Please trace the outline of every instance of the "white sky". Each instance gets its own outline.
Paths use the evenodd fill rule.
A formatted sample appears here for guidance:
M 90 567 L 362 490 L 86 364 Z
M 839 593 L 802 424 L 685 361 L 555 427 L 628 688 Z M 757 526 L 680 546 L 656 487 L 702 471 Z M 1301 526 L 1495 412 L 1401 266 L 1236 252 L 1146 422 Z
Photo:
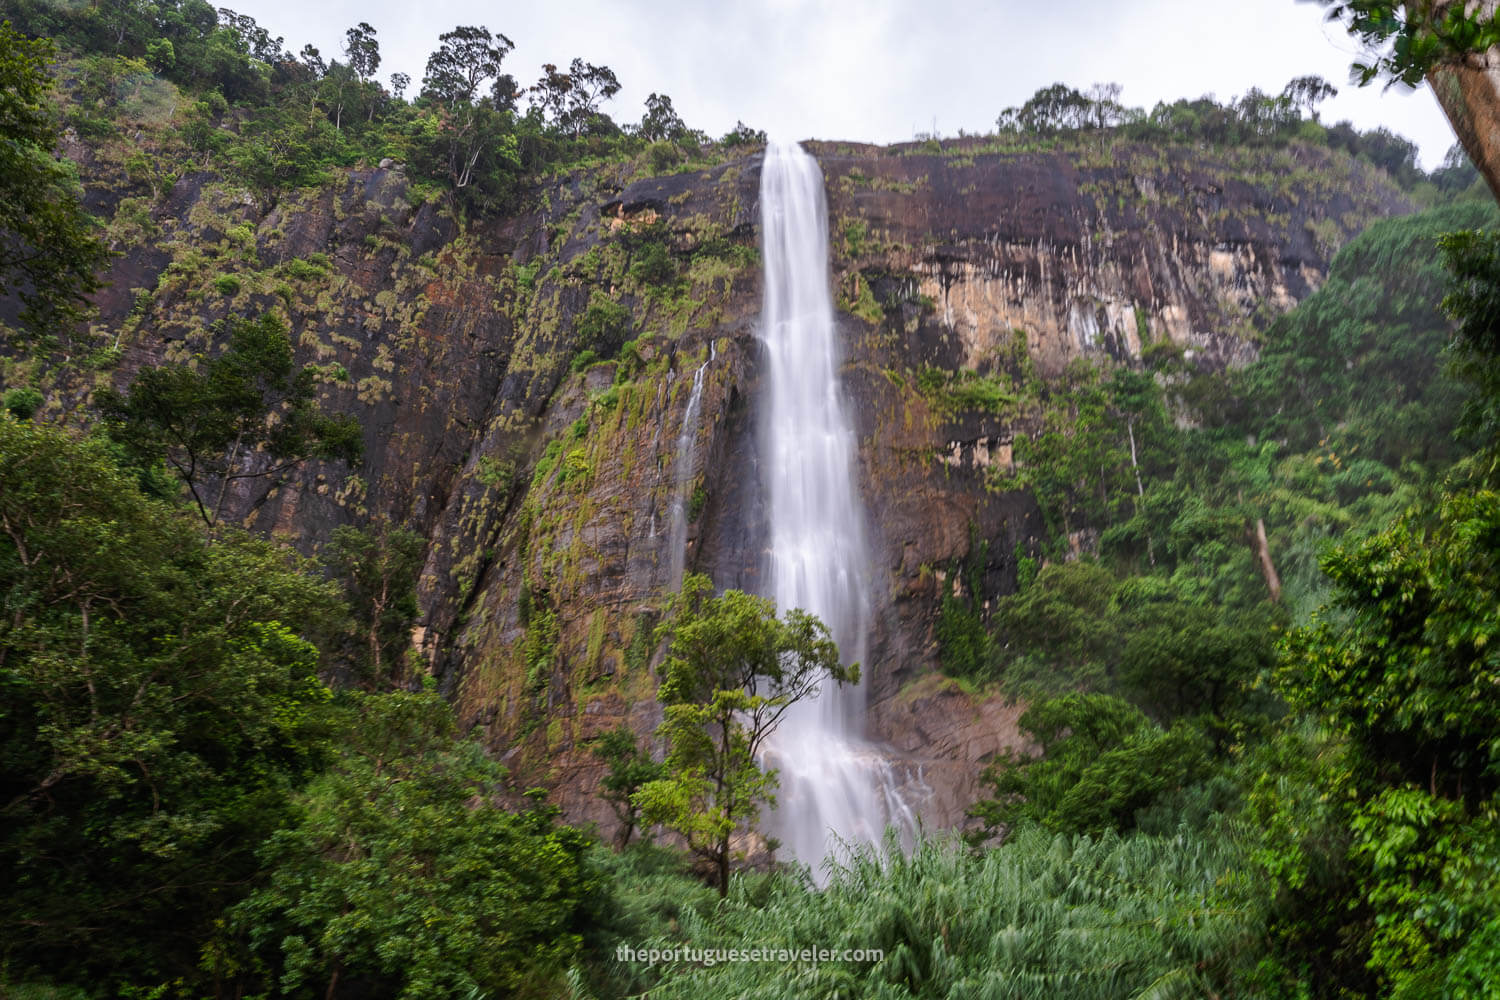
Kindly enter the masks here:
M 1123 102 L 1135 106 L 1211 93 L 1223 100 L 1254 86 L 1275 94 L 1295 75 L 1321 74 L 1341 90 L 1321 111 L 1325 122 L 1348 118 L 1364 129 L 1383 125 L 1419 143 L 1424 167 L 1435 167 L 1455 140 L 1428 88 L 1411 93 L 1346 83 L 1358 46 L 1336 25 L 1324 24 L 1322 5 L 1291 0 L 651 0 L 531 0 L 511 6 L 470 0 L 320 0 L 222 0 L 284 38 L 293 53 L 310 41 L 328 58 L 340 56 L 344 29 L 364 19 L 376 27 L 383 57 L 380 78 L 400 69 L 412 76 L 414 95 L 439 34 L 459 24 L 481 24 L 517 43 L 504 68 L 524 87 L 537 81 L 543 62 L 565 65 L 575 57 L 613 68 L 624 88 L 605 109 L 619 122 L 638 121 L 649 92 L 667 93 L 686 122 L 717 137 L 740 120 L 784 138 L 898 142 L 935 129 L 942 135 L 988 131 L 1002 108 L 1022 104 L 1037 88 L 1061 81 L 1082 89 L 1095 82 L 1120 82 Z

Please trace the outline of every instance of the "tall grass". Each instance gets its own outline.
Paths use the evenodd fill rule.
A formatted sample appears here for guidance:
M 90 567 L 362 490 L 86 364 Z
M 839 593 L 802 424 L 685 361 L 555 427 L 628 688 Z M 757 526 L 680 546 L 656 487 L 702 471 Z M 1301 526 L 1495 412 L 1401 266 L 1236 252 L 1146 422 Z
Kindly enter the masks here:
M 909 857 L 883 857 L 872 849 L 858 849 L 833 869 L 829 886 L 818 892 L 804 872 L 738 877 L 728 898 L 715 908 L 684 908 L 677 933 L 637 946 L 665 948 L 686 943 L 700 949 L 879 949 L 884 957 L 864 963 L 669 965 L 649 995 L 655 1000 L 674 998 L 928 998 L 1116 1000 L 1220 995 L 1256 939 L 1260 920 L 1234 839 L 1195 835 L 1070 838 L 1031 829 L 1019 831 L 1005 846 L 976 858 L 951 842 L 927 842 Z

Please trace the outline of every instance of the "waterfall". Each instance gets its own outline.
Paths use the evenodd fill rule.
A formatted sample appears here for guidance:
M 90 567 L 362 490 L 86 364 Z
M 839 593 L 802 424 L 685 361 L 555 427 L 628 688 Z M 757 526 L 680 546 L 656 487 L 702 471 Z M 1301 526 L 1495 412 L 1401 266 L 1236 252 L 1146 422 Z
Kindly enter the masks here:
M 827 215 L 822 174 L 815 160 L 796 144 L 772 144 L 765 152 L 760 191 L 764 293 L 760 333 L 768 362 L 769 404 L 763 417 L 764 477 L 770 526 L 769 571 L 765 591 L 781 612 L 800 607 L 826 623 L 845 660 L 864 663 L 871 615 L 872 580 L 863 508 L 856 481 L 857 443 L 838 378 L 840 362 L 829 283 Z M 909 834 L 916 827 L 912 812 L 899 795 L 890 763 L 864 739 L 865 683 L 842 686 L 826 681 L 817 697 L 793 706 L 770 741 L 764 762 L 780 771 L 779 803 L 770 823 L 771 833 L 798 859 L 817 867 L 840 841 L 878 841 L 889 823 Z
M 705 372 L 715 356 L 714 345 L 710 344 L 709 357 L 696 369 L 676 445 L 674 460 L 671 524 L 667 541 L 669 562 L 668 589 L 674 592 L 681 587 L 685 566 L 690 490 L 695 477 L 696 448 L 698 435 L 698 415 Z

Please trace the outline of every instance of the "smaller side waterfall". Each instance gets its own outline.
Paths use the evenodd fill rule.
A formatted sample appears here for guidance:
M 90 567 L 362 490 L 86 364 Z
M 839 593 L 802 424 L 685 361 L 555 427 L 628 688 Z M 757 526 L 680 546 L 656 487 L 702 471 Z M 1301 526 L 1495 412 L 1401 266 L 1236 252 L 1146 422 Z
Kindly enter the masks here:
M 711 343 L 709 357 L 695 371 L 688 400 L 677 441 L 673 465 L 673 477 L 671 519 L 667 542 L 669 560 L 667 582 L 669 592 L 680 589 L 685 569 L 687 534 L 692 485 L 695 479 L 698 430 L 698 418 L 705 372 L 715 358 L 715 347 Z

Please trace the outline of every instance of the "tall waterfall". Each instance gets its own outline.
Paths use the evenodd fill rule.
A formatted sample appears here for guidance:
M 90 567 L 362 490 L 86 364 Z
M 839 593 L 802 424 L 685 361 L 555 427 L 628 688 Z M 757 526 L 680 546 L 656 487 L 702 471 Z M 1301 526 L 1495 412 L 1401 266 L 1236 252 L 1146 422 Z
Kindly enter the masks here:
M 769 404 L 763 426 L 765 483 L 770 524 L 770 570 L 766 588 L 780 612 L 801 607 L 827 624 L 846 662 L 864 660 L 870 623 L 872 582 L 863 508 L 856 481 L 857 444 L 838 379 L 840 362 L 829 283 L 827 214 L 822 173 L 815 160 L 796 144 L 772 144 L 765 153 L 760 190 L 764 292 L 760 332 L 769 362 Z M 864 684 L 843 687 L 826 681 L 817 698 L 795 705 L 784 718 L 766 753 L 766 763 L 779 769 L 781 786 L 770 830 L 796 858 L 817 867 L 840 841 L 879 841 L 888 822 L 909 831 L 915 826 L 912 814 L 897 792 L 889 763 L 864 740 Z

